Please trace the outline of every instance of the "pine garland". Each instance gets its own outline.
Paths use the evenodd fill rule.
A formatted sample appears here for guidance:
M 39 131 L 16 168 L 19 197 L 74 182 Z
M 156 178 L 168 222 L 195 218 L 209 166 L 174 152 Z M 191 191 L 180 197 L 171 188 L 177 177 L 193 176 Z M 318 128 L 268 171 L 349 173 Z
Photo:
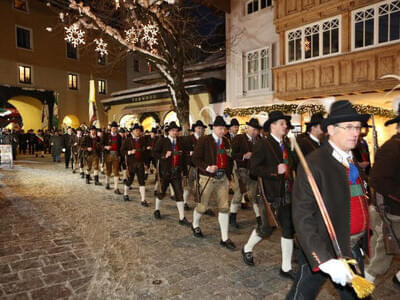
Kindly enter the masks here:
M 263 112 L 269 113 L 273 111 L 281 111 L 285 114 L 289 114 L 294 113 L 300 114 L 309 113 L 313 114 L 319 112 L 326 113 L 323 105 L 315 104 L 307 104 L 303 105 L 298 109 L 298 104 L 275 104 L 268 106 L 262 106 L 242 108 L 225 108 L 224 113 L 225 114 L 231 117 L 236 116 L 249 116 Z M 356 104 L 352 106 L 357 110 L 358 113 L 365 114 L 370 114 L 387 118 L 392 118 L 396 116 L 393 110 L 383 108 L 369 105 Z

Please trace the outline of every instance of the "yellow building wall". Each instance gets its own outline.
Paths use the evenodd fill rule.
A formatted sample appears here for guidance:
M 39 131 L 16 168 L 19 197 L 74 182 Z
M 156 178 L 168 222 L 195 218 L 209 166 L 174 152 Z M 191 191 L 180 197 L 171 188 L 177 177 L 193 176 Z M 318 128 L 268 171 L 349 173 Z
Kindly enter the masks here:
M 32 129 L 36 130 L 42 128 L 41 116 L 42 104 L 39 100 L 30 97 L 24 96 L 17 96 L 7 101 L 11 104 L 17 109 L 21 116 L 23 121 L 23 126 L 26 131 Z

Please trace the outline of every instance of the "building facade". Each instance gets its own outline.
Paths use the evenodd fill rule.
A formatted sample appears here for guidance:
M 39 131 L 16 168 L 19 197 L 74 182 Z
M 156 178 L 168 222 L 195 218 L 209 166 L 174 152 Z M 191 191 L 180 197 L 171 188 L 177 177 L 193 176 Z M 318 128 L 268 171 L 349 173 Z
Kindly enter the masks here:
M 274 69 L 274 85 L 275 97 L 285 101 L 302 100 L 317 98 L 332 97 L 336 99 L 350 99 L 354 104 L 369 105 L 377 107 L 390 108 L 393 98 L 399 95 L 399 91 L 387 94 L 398 82 L 392 79 L 382 79 L 382 76 L 390 74 L 400 74 L 400 1 L 391 0 L 282 0 L 274 2 L 274 22 L 280 41 L 279 66 Z M 384 118 L 378 117 L 378 128 L 381 135 L 381 140 L 385 140 L 392 134 L 392 130 L 384 130 L 383 126 Z
M 126 70 L 124 61 L 114 62 L 111 53 L 110 57 L 98 55 L 94 50 L 95 46 L 88 42 L 76 48 L 64 40 L 64 26 L 59 21 L 58 15 L 44 1 L 10 0 L 0 2 L 0 26 L 3 30 L 3 34 L 0 52 L 0 100 L 3 107 L 15 107 L 21 116 L 21 123 L 25 130 L 32 129 L 36 130 L 46 126 L 42 126 L 41 113 L 44 105 L 49 105 L 51 118 L 54 101 L 58 101 L 58 127 L 69 125 L 75 127 L 83 123 L 88 124 L 89 112 L 89 79 L 93 79 L 95 84 L 97 109 L 101 126 L 105 126 L 108 120 L 100 101 L 114 91 L 124 89 L 126 85 Z

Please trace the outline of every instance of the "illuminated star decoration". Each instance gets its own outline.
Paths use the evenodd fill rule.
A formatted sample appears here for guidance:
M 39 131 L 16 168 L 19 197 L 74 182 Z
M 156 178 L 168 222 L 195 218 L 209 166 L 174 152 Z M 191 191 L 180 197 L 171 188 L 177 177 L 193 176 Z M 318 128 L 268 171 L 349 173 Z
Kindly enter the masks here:
M 107 55 L 108 55 L 107 44 L 100 38 L 99 40 L 97 39 L 94 40 L 97 46 L 95 50 L 97 52 L 102 56 Z
M 84 38 L 85 32 L 79 29 L 78 25 L 75 23 L 68 27 L 64 27 L 66 32 L 65 40 L 70 43 L 76 48 L 77 46 L 81 44 L 85 44 Z
M 131 43 L 136 44 L 138 41 L 138 36 L 135 28 L 133 27 L 128 30 L 125 30 L 126 38 L 125 38 L 128 43 Z
M 157 26 L 155 25 L 149 24 L 143 26 L 143 40 L 147 42 L 151 49 L 152 47 L 153 49 L 153 45 L 157 45 L 158 43 L 156 36 L 157 36 L 159 30 Z

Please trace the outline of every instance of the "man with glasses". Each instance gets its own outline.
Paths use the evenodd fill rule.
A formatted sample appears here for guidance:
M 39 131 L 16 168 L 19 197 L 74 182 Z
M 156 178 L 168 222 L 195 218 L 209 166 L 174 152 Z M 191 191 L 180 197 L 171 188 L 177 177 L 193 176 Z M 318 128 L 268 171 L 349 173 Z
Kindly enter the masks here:
M 368 203 L 363 181 L 358 168 L 353 160 L 352 150 L 356 147 L 362 126 L 361 124 L 367 122 L 369 115 L 360 115 L 348 100 L 341 100 L 333 103 L 328 117 L 322 123 L 323 130 L 328 132 L 328 141 L 319 148 L 307 156 L 307 161 L 320 192 L 333 226 L 343 257 L 356 259 L 362 273 L 364 268 L 363 259 L 363 251 L 368 254 L 369 226 Z M 298 259 L 299 268 L 296 276 L 296 280 L 286 299 L 315 299 L 321 287 L 329 276 L 335 284 L 341 299 L 358 299 L 349 283 L 352 279 L 352 275 L 345 264 L 333 249 L 332 242 L 308 181 L 308 178 L 302 166 L 299 166 L 293 192 L 293 200 L 292 205 L 293 221 L 296 232 L 296 237 L 301 249 Z

